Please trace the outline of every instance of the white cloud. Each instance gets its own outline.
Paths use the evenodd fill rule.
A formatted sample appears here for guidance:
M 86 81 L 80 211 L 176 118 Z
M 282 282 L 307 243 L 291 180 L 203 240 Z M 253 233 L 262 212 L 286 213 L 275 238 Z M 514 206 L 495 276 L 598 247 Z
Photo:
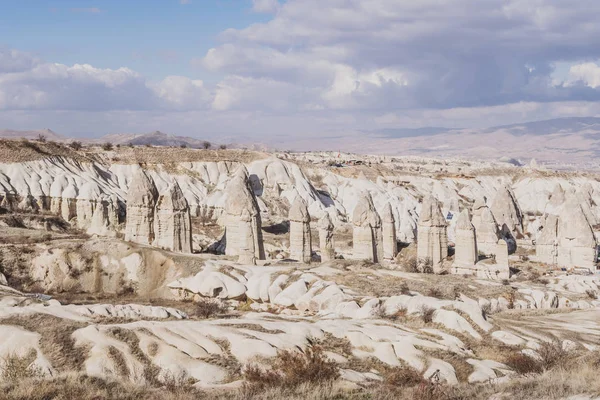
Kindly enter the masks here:
M 260 13 L 276 13 L 280 6 L 278 0 L 253 0 L 253 11 Z
M 587 86 L 593 88 L 600 87 L 600 67 L 596 63 L 590 62 L 586 62 L 588 63 L 577 64 L 570 67 L 567 79 L 565 83 L 568 85 L 574 85 L 578 83 L 582 83 Z

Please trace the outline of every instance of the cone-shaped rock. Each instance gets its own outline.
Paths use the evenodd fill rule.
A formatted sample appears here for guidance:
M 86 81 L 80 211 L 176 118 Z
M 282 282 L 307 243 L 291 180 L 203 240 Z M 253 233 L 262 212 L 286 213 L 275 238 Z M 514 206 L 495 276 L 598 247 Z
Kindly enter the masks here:
M 469 210 L 465 209 L 460 214 L 456 222 L 455 229 L 455 255 L 454 264 L 461 266 L 472 266 L 477 263 L 478 259 L 477 243 L 476 238 L 476 230 L 471 222 Z
M 581 267 L 593 269 L 596 261 L 596 249 L 597 243 L 592 229 L 577 196 L 569 195 L 559 218 L 558 233 L 558 265 L 565 267 Z
M 125 233 L 125 240 L 137 243 L 149 245 L 153 243 L 155 237 L 154 232 L 154 221 L 155 207 L 158 196 L 157 190 L 153 180 L 141 168 L 134 176 L 131 182 L 127 195 L 127 207 Z
M 373 204 L 371 196 L 367 193 L 363 193 L 354 209 L 352 221 L 354 226 L 353 231 L 353 259 L 368 260 L 374 262 L 380 262 L 383 256 L 381 220 Z
M 319 235 L 319 239 L 321 255 L 321 261 L 324 262 L 332 260 L 335 258 L 335 253 L 333 241 L 333 234 L 334 226 L 328 213 L 325 213 L 323 217 L 319 221 L 318 225 Z
M 477 219 L 473 218 L 473 226 L 475 227 L 477 244 L 477 250 L 487 255 L 493 254 L 496 248 L 498 240 L 500 236 L 497 223 L 490 209 L 485 205 L 480 211 L 480 217 Z
M 552 214 L 548 214 L 543 223 L 543 228 L 539 236 L 536 240 L 536 256 L 539 262 L 540 262 L 552 265 L 556 265 L 558 260 L 558 230 L 559 220 L 558 216 Z
M 297 195 L 289 211 L 290 231 L 290 258 L 304 263 L 310 263 L 312 253 L 310 223 L 310 216 L 306 202 L 298 195 Z
M 564 190 L 561 185 L 557 183 L 554 188 L 551 194 L 545 211 L 549 214 L 559 215 L 562 207 L 566 199 L 566 194 Z
M 248 173 L 245 167 L 241 166 L 228 184 L 226 189 L 227 197 L 225 208 L 226 227 L 225 236 L 226 247 L 225 251 L 226 255 L 235 256 L 239 256 L 239 263 L 255 264 L 257 259 L 264 259 L 264 250 L 262 236 L 260 210 L 254 194 L 249 185 L 248 180 Z
M 512 193 L 508 187 L 502 187 L 496 194 L 490 208 L 499 226 L 507 225 L 510 235 L 515 239 L 519 239 L 523 237 L 523 230 L 522 213 L 514 195 Z
M 387 203 L 383 210 L 382 217 L 382 224 L 383 246 L 383 253 L 384 259 L 391 260 L 395 259 L 397 252 L 397 244 L 396 229 L 395 220 L 392 209 L 390 203 Z
M 177 252 L 192 253 L 192 239 L 190 209 L 187 201 L 178 183 L 175 180 L 159 197 L 157 203 L 154 224 L 155 239 L 154 245 L 161 248 Z
M 430 196 L 423 203 L 417 229 L 417 256 L 420 261 L 430 260 L 434 268 L 438 266 L 447 258 L 448 250 L 447 225 L 439 203 L 434 197 Z

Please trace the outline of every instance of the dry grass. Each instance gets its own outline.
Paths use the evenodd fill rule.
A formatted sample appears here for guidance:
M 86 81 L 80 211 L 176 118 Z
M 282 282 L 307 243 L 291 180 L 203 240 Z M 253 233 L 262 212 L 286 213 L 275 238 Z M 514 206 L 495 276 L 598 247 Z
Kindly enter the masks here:
M 246 390 L 250 393 L 259 393 L 263 391 L 267 388 L 279 387 L 281 388 L 292 389 L 304 384 L 310 384 L 315 385 L 335 381 L 339 376 L 338 364 L 330 360 L 325 356 L 322 348 L 317 345 L 310 345 L 303 352 L 286 350 L 281 350 L 274 359 L 269 360 L 270 367 L 265 368 L 251 364 L 245 367 L 243 373 L 247 383 Z
M 74 371 L 80 371 L 87 357 L 87 349 L 80 346 L 76 347 L 71 334 L 76 330 L 85 326 L 85 324 L 44 314 L 35 314 L 24 316 L 14 316 L 0 320 L 0 325 L 9 325 L 20 326 L 27 330 L 40 333 L 42 339 L 40 342 L 41 351 L 49 360 L 54 368 L 61 372 Z

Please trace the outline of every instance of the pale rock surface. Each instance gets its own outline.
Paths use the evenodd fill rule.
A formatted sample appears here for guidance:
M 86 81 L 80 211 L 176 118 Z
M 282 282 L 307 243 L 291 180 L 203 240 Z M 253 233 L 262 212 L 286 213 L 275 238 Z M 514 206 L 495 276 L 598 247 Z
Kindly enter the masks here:
M 496 264 L 490 266 L 490 269 L 494 270 L 496 279 L 508 279 L 510 276 L 509 262 L 508 251 L 508 245 L 506 241 L 500 238 L 497 243 L 495 254 L 495 258 Z
M 577 267 L 588 268 L 594 271 L 596 260 L 596 238 L 579 200 L 576 196 L 569 196 L 559 218 L 558 231 L 558 253 L 557 262 L 559 266 L 568 267 Z
M 447 224 L 439 203 L 439 201 L 431 196 L 423 201 L 417 231 L 418 236 L 417 251 L 417 256 L 420 261 L 426 260 L 430 260 L 435 269 L 448 257 L 448 247 Z
M 261 229 L 262 225 L 260 210 L 255 196 L 249 185 L 247 168 L 241 166 L 227 185 L 226 191 L 227 197 L 227 202 L 225 207 L 226 217 L 225 229 L 226 243 L 226 255 L 235 256 L 239 256 L 239 262 L 245 264 L 255 264 L 257 260 L 261 260 L 265 259 L 264 248 Z
M 154 246 L 177 252 L 192 253 L 192 236 L 190 210 L 188 204 L 178 183 L 175 181 L 168 189 L 159 195 L 156 207 L 154 222 L 155 239 L 153 243 Z
M 455 246 L 454 265 L 469 267 L 474 266 L 478 260 L 478 256 L 476 234 L 475 228 L 471 222 L 469 210 L 465 208 L 460 214 L 456 222 L 455 229 Z
M 558 235 L 559 219 L 557 215 L 552 214 L 548 214 L 543 223 L 543 228 L 540 234 L 536 240 L 536 256 L 538 261 L 544 263 L 551 265 L 556 265 L 558 261 Z
M 354 209 L 352 214 L 353 232 L 353 252 L 352 256 L 354 259 L 367 260 L 377 263 L 383 260 L 382 225 L 381 219 L 374 206 L 371 196 L 368 192 L 364 192 Z
M 490 209 L 484 205 L 478 210 L 479 214 L 479 218 L 473 217 L 473 225 L 475 229 L 477 242 L 477 247 L 478 251 L 486 255 L 493 254 L 500 235 L 498 228 L 498 225 Z
M 155 207 L 158 197 L 158 192 L 154 182 L 143 169 L 139 169 L 134 176 L 127 193 L 127 213 L 125 231 L 125 240 L 136 243 L 148 245 L 152 244 L 155 238 L 154 225 L 155 211 Z
M 312 255 L 311 235 L 310 224 L 310 215 L 305 201 L 298 195 L 292 204 L 289 213 L 290 229 L 290 259 L 305 263 L 310 263 Z
M 507 231 L 503 234 L 509 234 L 515 239 L 519 239 L 523 237 L 523 215 L 516 199 L 510 188 L 505 186 L 497 191 L 490 208 L 499 226 L 502 227 L 506 226 Z
M 396 224 L 395 218 L 390 203 L 386 203 L 384 207 L 383 212 L 381 218 L 382 222 L 383 248 L 383 258 L 389 260 L 394 260 L 397 254 L 397 247 Z
M 328 213 L 325 213 L 318 223 L 319 238 L 321 257 L 321 262 L 326 262 L 335 259 L 335 252 L 333 238 L 333 234 L 334 226 Z
M 234 278 L 224 273 L 219 271 L 219 265 L 215 263 L 208 263 L 202 271 L 191 277 L 181 278 L 168 284 L 168 287 L 174 291 L 182 298 L 187 298 L 196 294 L 205 297 L 209 297 L 223 299 L 235 299 L 244 298 L 246 291 L 246 286 Z

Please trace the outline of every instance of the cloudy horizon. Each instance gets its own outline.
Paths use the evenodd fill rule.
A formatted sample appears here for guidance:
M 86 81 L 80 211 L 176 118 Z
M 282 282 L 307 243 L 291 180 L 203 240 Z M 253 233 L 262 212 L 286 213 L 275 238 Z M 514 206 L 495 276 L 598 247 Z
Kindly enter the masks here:
M 9 4 L 0 19 L 0 128 L 21 129 L 49 128 L 64 135 L 93 136 L 109 133 L 137 133 L 158 130 L 170 133 L 210 139 L 224 138 L 263 141 L 294 135 L 310 137 L 335 132 L 439 126 L 477 128 L 561 117 L 600 115 L 600 47 L 598 43 L 600 3 L 589 0 L 574 3 L 561 0 L 449 0 L 445 1 L 343 0 L 219 0 L 211 1 L 151 0 L 141 9 L 112 0 L 90 1 L 65 0 L 58 7 L 41 7 L 33 12 L 22 4 Z M 27 24 L 16 17 L 32 12 Z

